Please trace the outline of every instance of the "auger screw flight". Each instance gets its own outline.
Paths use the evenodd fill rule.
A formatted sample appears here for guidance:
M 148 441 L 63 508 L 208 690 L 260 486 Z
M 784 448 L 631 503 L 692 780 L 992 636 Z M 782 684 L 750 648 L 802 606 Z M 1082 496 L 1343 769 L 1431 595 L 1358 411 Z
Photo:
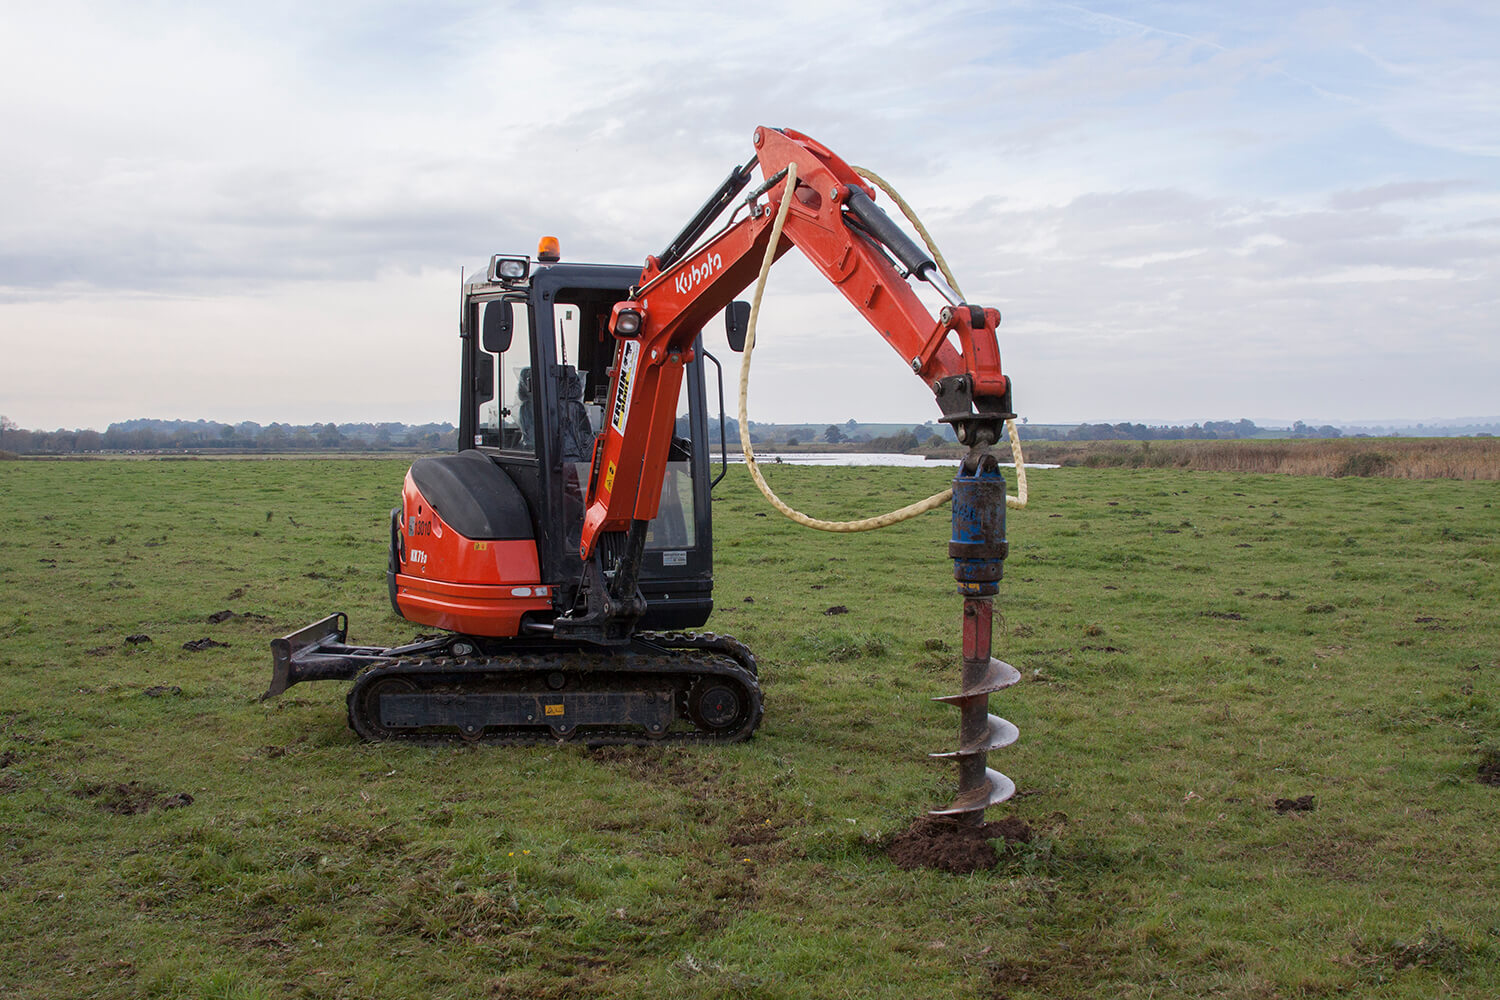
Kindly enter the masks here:
M 1020 734 L 1013 724 L 989 713 L 989 694 L 1015 684 L 1021 678 L 1017 669 L 991 656 L 993 602 L 1009 548 L 1005 537 L 1006 484 L 996 457 L 985 448 L 970 450 L 953 482 L 952 513 L 952 539 L 949 546 L 959 593 L 964 597 L 962 636 L 963 669 L 960 693 L 934 699 L 957 706 L 961 713 L 958 750 L 931 756 L 955 760 L 960 768 L 957 798 L 945 808 L 931 810 L 934 816 L 951 816 L 966 824 L 981 824 L 985 808 L 1007 800 L 1016 790 L 1011 779 L 987 766 L 987 753 L 1014 743 Z

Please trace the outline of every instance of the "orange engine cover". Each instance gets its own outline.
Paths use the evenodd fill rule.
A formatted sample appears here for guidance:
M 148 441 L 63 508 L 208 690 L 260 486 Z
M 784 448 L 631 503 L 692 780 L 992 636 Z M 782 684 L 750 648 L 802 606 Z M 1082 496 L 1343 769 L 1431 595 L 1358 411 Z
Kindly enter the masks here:
M 552 613 L 552 589 L 541 581 L 535 540 L 478 540 L 465 537 L 444 521 L 423 497 L 408 472 L 404 485 L 394 595 L 401 616 L 416 623 L 476 636 L 511 637 L 520 633 L 522 617 L 528 612 Z

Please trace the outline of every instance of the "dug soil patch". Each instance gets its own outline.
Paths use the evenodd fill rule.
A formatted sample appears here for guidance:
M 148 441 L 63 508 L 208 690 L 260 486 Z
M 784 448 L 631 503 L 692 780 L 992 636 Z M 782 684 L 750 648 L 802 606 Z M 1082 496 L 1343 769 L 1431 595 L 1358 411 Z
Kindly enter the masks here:
M 185 792 L 168 794 L 135 781 L 125 783 L 88 785 L 72 792 L 76 797 L 94 800 L 100 809 L 116 815 L 137 815 L 156 809 L 165 810 L 187 806 L 193 803 L 193 796 Z
M 1273 807 L 1278 813 L 1301 812 L 1313 811 L 1316 807 L 1316 797 L 1312 795 L 1305 795 L 1295 798 L 1278 798 L 1274 800 Z
M 1033 832 L 1026 822 L 1013 816 L 979 825 L 966 825 L 933 816 L 921 816 L 894 838 L 887 850 L 888 857 L 902 869 L 933 868 L 957 874 L 963 874 L 994 868 L 1000 859 L 991 841 L 1001 839 L 1010 842 L 1028 842 Z
M 1477 779 L 1480 783 L 1500 788 L 1500 750 L 1494 750 L 1482 755 L 1477 768 Z

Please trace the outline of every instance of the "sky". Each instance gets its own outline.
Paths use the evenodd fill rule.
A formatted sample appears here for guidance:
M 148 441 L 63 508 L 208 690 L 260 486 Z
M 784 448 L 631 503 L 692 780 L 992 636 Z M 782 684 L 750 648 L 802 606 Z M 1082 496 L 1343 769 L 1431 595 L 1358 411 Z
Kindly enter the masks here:
M 565 260 L 636 264 L 664 247 L 733 165 L 749 159 L 755 126 L 793 127 L 890 180 L 923 217 L 970 300 L 1001 309 L 1000 343 L 1017 410 L 1032 422 L 1363 421 L 1456 419 L 1500 414 L 1500 12 L 1493 3 L 927 2 L 772 0 L 752 5 L 447 2 L 71 3 L 7 4 L 0 52 L 0 413 L 29 429 L 96 427 L 137 417 L 263 422 L 456 421 L 459 270 L 558 236 Z M 930 394 L 852 308 L 795 252 L 776 267 L 767 288 L 750 391 L 752 421 L 925 421 L 938 416 Z M 707 344 L 724 357 L 723 332 L 709 330 Z

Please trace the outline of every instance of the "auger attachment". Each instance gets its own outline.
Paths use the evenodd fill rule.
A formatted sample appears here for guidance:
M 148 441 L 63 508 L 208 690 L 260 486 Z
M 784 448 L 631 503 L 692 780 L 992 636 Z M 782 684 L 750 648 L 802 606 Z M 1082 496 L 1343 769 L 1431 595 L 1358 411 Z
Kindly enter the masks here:
M 961 711 L 959 750 L 930 756 L 955 760 L 959 767 L 958 796 L 945 808 L 930 810 L 933 815 L 955 817 L 960 823 L 981 824 L 984 810 L 1011 797 L 1016 789 L 1011 779 L 987 766 L 987 752 L 1013 744 L 1020 734 L 1013 724 L 989 713 L 988 695 L 1017 683 L 1021 675 L 1014 667 L 991 656 L 993 602 L 1008 548 L 1005 536 L 1006 483 L 993 453 L 969 453 L 953 482 L 951 555 L 959 593 L 964 597 L 962 690 L 957 694 L 933 699 L 957 706 Z

